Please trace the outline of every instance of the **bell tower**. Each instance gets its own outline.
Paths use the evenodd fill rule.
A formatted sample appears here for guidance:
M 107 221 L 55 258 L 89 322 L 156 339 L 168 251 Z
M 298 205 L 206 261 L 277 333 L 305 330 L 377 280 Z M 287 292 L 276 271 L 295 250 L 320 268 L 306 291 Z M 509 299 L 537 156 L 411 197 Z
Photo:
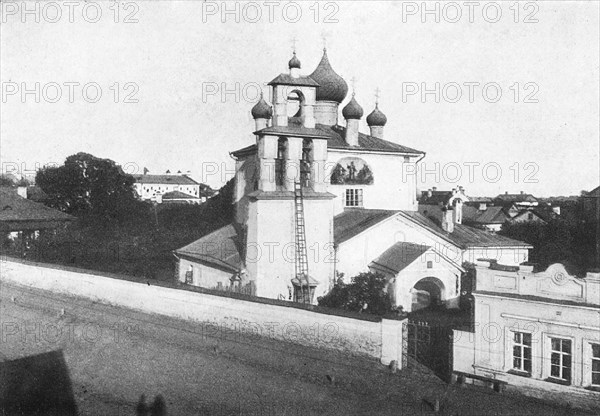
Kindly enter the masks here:
M 257 296 L 299 301 L 301 293 L 305 293 L 301 301 L 306 299 L 305 285 L 311 288 L 309 301 L 314 303 L 318 297 L 328 292 L 333 282 L 333 195 L 327 192 L 326 164 L 327 156 L 327 136 L 315 127 L 314 107 L 319 84 L 310 77 L 300 75 L 301 64 L 295 52 L 289 63 L 289 73 L 281 74 L 269 83 L 272 90 L 273 103 L 272 126 L 262 120 L 270 116 L 268 105 L 264 104 L 252 114 L 262 117 L 256 124 L 256 189 L 247 195 L 247 214 L 242 225 L 246 231 L 245 263 L 249 278 L 255 282 Z M 298 244 L 305 244 L 307 275 L 303 282 L 298 282 Z

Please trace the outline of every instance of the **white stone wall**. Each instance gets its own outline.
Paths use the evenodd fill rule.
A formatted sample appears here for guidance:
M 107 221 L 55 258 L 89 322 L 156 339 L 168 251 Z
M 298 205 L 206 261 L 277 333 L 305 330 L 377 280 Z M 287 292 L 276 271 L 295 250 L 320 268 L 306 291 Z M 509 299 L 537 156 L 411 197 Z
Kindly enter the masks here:
M 162 195 L 169 192 L 178 191 L 195 197 L 199 197 L 200 185 L 189 184 L 189 185 L 166 184 L 150 183 L 139 183 L 134 183 L 134 187 L 139 197 L 145 200 L 152 200 L 156 198 L 156 195 Z
M 224 287 L 230 286 L 230 278 L 235 274 L 232 272 L 225 271 L 183 258 L 179 258 L 178 275 L 178 280 L 183 283 L 185 283 L 186 277 L 186 272 L 189 271 L 191 266 L 193 273 L 193 280 L 191 284 L 195 286 L 211 289 L 217 289 L 219 282 Z
M 114 278 L 77 269 L 8 259 L 2 258 L 0 282 L 46 290 L 71 296 L 78 296 L 104 303 L 196 322 L 211 323 L 211 330 L 220 328 L 265 336 L 304 345 L 338 350 L 346 353 L 367 355 L 376 358 L 386 366 L 393 360 L 402 366 L 402 321 L 392 320 L 370 321 L 332 315 L 257 301 L 253 302 L 226 297 Z

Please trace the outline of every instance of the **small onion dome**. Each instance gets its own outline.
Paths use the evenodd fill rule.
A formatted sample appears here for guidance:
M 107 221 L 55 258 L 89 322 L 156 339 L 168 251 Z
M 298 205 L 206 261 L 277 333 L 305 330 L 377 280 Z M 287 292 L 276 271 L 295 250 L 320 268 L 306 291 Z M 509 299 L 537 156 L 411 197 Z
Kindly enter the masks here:
M 345 119 L 361 119 L 364 113 L 362 108 L 355 99 L 353 94 L 351 101 L 343 108 L 342 113 Z
M 264 99 L 261 92 L 261 96 L 260 100 L 251 110 L 252 117 L 255 119 L 271 119 L 273 113 L 272 108 Z
M 328 59 L 326 49 L 324 49 L 323 57 L 314 72 L 309 76 L 319 84 L 319 88 L 317 88 L 316 101 L 331 101 L 340 103 L 345 99 L 348 92 L 348 86 L 344 79 L 334 71 Z
M 289 69 L 291 69 L 295 68 L 300 69 L 301 67 L 301 63 L 299 59 L 297 58 L 296 53 L 294 50 L 293 55 L 293 56 L 289 62 Z
M 381 127 L 385 126 L 387 122 L 387 118 L 384 114 L 384 113 L 379 110 L 378 105 L 377 103 L 376 106 L 374 110 L 367 116 L 366 120 L 368 125 L 371 126 L 381 126 Z

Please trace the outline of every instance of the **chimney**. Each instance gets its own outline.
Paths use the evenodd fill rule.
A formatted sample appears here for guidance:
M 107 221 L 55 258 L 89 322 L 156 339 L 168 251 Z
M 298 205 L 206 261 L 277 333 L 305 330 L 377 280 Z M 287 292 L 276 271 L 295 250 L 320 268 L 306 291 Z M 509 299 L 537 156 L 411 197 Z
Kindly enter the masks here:
M 25 186 L 19 186 L 18 185 L 17 190 L 18 195 L 25 199 L 27 199 L 27 187 Z
M 520 193 L 521 195 L 524 194 L 524 191 L 521 190 Z
M 441 223 L 442 227 L 445 232 L 452 233 L 454 230 L 454 226 L 453 211 L 452 207 L 443 207 L 441 213 L 442 211 L 442 216 Z
M 508 191 L 505 191 L 505 195 L 508 195 Z
M 435 191 L 433 192 L 437 191 L 437 187 L 432 187 L 432 191 Z

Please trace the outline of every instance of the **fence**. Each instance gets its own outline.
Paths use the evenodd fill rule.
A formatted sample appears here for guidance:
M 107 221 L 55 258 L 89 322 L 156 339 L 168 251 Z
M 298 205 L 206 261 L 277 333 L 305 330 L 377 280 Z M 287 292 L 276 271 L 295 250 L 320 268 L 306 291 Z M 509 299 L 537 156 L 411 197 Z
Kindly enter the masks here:
M 371 316 L 345 313 L 341 316 L 333 311 L 328 312 L 321 308 L 299 307 L 293 303 L 252 297 L 236 293 L 218 292 L 211 293 L 184 285 L 179 288 L 176 284 L 90 271 L 3 257 L 0 264 L 0 281 L 89 299 L 103 303 L 186 320 L 210 323 L 216 326 L 246 330 L 252 333 L 303 345 L 337 350 L 346 353 L 370 356 L 379 360 L 386 366 L 395 360 L 402 367 L 402 319 L 383 319 Z

